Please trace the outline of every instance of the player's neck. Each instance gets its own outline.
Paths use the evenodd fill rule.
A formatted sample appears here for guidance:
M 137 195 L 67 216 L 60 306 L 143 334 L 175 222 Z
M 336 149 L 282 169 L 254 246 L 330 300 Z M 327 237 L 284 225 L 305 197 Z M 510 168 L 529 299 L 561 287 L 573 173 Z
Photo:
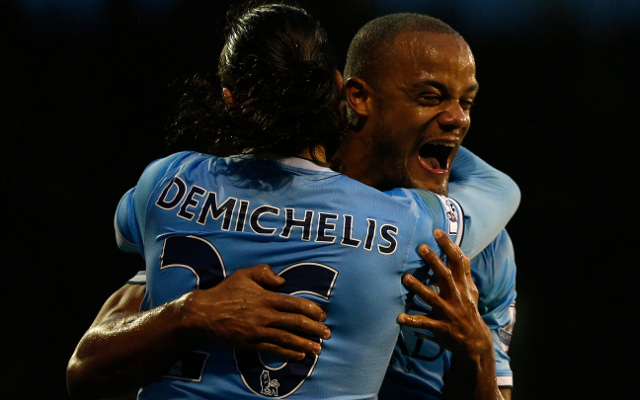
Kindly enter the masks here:
M 379 183 L 378 175 L 374 172 L 378 170 L 372 163 L 376 161 L 371 157 L 373 150 L 370 138 L 372 134 L 365 132 L 352 130 L 347 132 L 340 144 L 339 148 L 333 158 L 333 169 L 351 178 L 359 181 L 369 186 L 376 187 Z
M 307 148 L 302 151 L 298 154 L 298 157 L 306 159 L 311 161 L 321 166 L 325 167 L 329 166 L 327 162 L 325 151 L 325 147 L 321 145 L 316 145 L 313 150 L 313 151 Z M 312 155 L 313 152 L 313 157 Z

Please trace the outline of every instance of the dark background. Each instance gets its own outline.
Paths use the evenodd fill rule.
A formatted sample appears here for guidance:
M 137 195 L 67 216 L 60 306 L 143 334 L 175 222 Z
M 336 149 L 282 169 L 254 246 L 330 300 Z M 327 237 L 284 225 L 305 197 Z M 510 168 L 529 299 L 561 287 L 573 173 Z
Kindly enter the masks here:
M 639 353 L 635 329 L 639 302 L 636 222 L 640 213 L 633 200 L 637 182 L 639 67 L 634 57 L 640 47 L 640 4 L 635 0 L 478 1 L 301 1 L 324 24 L 342 61 L 349 41 L 358 28 L 374 17 L 396 11 L 421 11 L 443 19 L 464 34 L 475 54 L 481 88 L 466 146 L 512 176 L 522 189 L 522 205 L 508 227 L 515 245 L 518 265 L 518 319 L 511 350 L 516 399 L 613 398 L 627 396 L 637 378 Z M 0 3 L 2 168 L 0 172 L 3 222 L 2 256 L 4 373 L 0 387 L 1 398 L 65 399 L 65 367 L 73 349 L 106 298 L 142 265 L 141 258 L 120 254 L 113 239 L 112 216 L 119 197 L 134 184 L 145 165 L 168 152 L 163 145 L 165 120 L 176 98 L 169 86 L 174 79 L 215 67 L 228 1 L 172 0 L 23 0 Z

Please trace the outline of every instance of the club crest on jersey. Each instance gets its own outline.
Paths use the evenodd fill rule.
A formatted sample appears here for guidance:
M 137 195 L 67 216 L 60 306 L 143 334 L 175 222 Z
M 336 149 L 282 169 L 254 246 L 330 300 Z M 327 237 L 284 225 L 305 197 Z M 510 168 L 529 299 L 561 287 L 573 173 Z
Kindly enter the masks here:
M 178 376 L 183 376 L 182 367 L 182 363 L 183 362 L 179 361 L 174 364 L 171 367 L 169 371 L 169 375 Z
M 447 217 L 451 223 L 453 223 L 457 224 L 458 220 L 458 218 L 457 214 L 454 210 L 454 206 L 451 200 L 447 199 L 446 204 L 447 209 L 446 214 Z
M 186 381 L 199 382 L 202 380 L 205 364 L 209 357 L 209 353 L 197 351 L 187 351 L 166 371 L 167 372 L 161 376 Z
M 462 235 L 462 224 L 463 222 L 461 212 L 461 207 L 455 200 L 441 195 L 437 195 L 443 207 L 444 214 L 448 221 L 448 235 Z M 459 245 L 460 243 L 461 236 L 455 239 L 455 244 Z
M 261 383 L 261 389 L 260 394 L 267 396 L 274 397 L 278 397 L 278 389 L 280 385 L 277 379 L 271 379 L 270 374 L 268 370 L 263 370 L 260 376 Z
M 499 335 L 502 346 L 504 351 L 508 351 L 512 336 L 513 329 L 515 324 L 516 317 L 516 313 L 515 302 L 510 305 L 509 310 L 509 319 L 508 323 L 504 326 L 499 328 Z

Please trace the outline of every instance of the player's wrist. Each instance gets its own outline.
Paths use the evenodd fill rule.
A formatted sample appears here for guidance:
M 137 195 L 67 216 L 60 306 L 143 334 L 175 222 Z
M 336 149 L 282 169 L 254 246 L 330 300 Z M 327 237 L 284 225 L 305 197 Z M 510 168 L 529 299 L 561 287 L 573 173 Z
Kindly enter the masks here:
M 488 357 L 492 358 L 494 357 L 493 350 L 493 339 L 490 330 L 485 326 L 481 329 L 480 329 L 476 337 L 470 338 L 464 342 L 464 344 L 457 353 L 457 356 L 461 358 L 465 358 L 475 363 L 479 363 L 483 359 Z
M 186 345 L 200 336 L 202 321 L 201 314 L 198 310 L 197 304 L 199 304 L 198 300 L 198 296 L 200 292 L 196 290 L 185 294 L 168 304 L 167 312 L 171 316 L 167 318 L 173 324 L 175 338 L 179 344 Z

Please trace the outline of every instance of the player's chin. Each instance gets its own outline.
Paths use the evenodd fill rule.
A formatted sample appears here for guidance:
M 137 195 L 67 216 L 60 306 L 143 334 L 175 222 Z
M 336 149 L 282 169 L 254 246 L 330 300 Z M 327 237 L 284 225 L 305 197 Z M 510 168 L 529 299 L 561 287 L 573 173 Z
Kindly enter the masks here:
M 426 190 L 442 195 L 447 195 L 448 191 L 448 174 L 439 175 L 427 174 L 421 174 L 425 176 L 418 177 L 414 175 L 412 178 L 412 185 L 414 188 L 418 188 Z

